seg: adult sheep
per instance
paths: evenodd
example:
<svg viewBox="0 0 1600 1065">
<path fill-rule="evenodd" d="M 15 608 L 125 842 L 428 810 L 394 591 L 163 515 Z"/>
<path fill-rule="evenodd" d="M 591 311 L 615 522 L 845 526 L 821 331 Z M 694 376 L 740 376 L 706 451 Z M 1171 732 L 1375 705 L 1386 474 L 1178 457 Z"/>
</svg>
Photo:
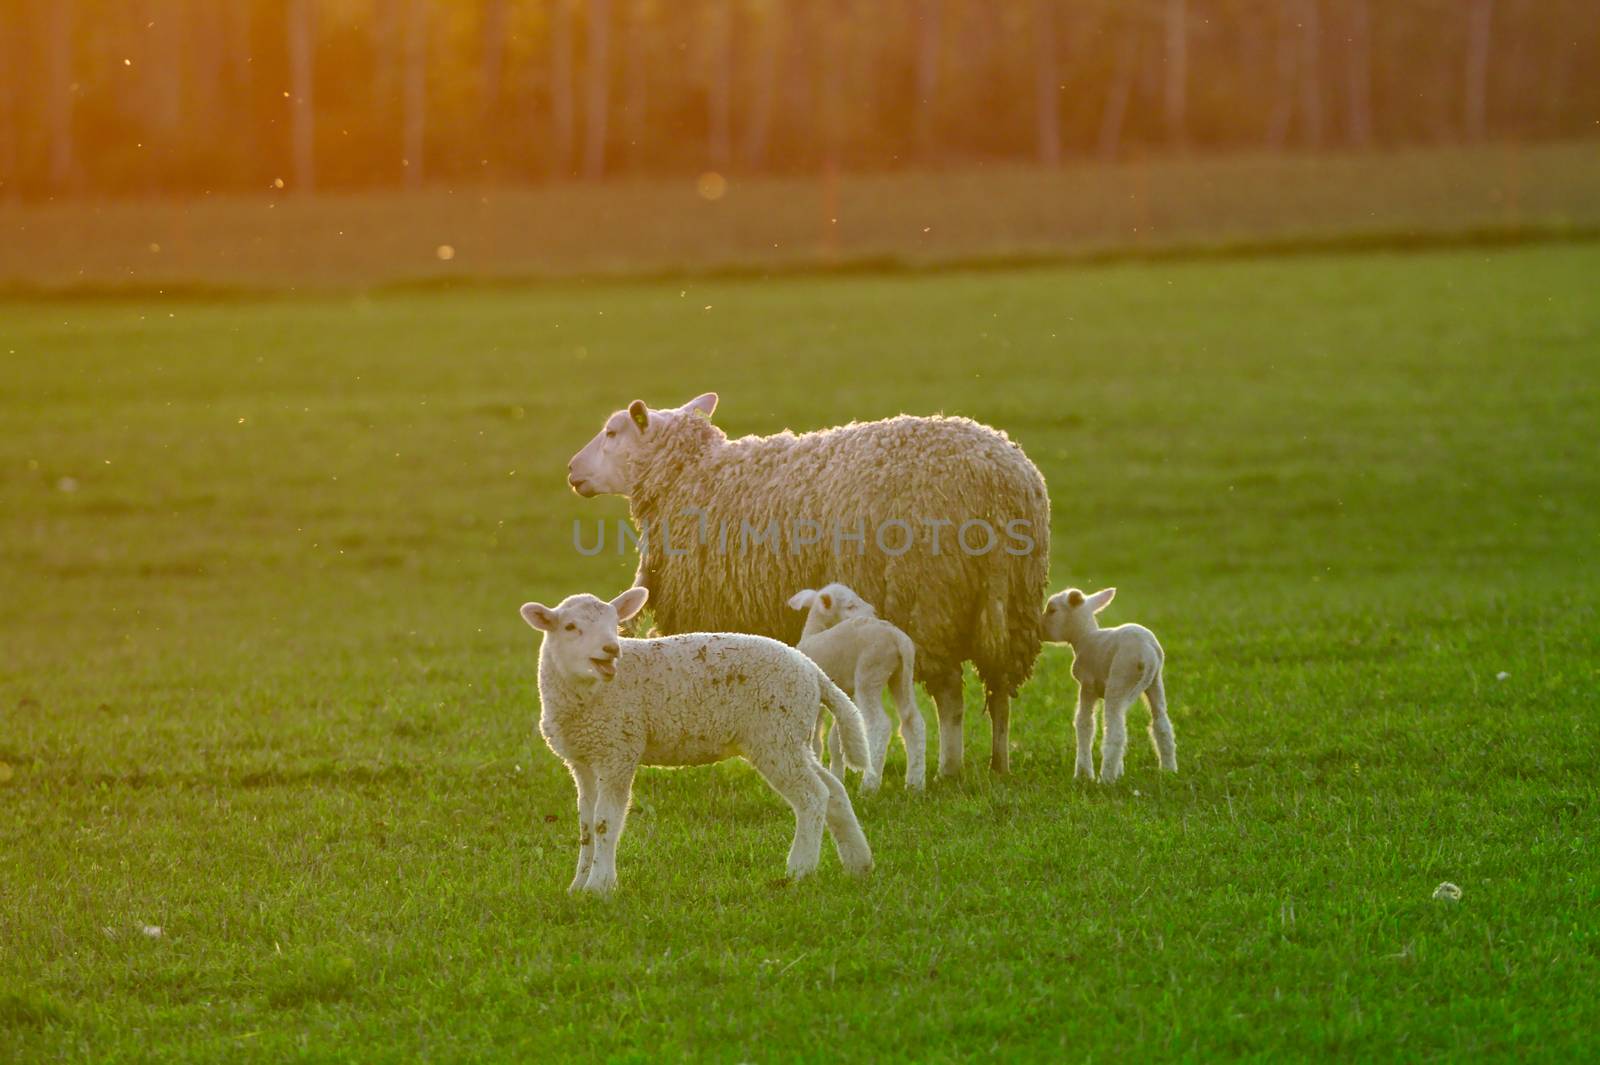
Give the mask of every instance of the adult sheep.
<svg viewBox="0 0 1600 1065">
<path fill-rule="evenodd" d="M 581 496 L 626 495 L 641 542 L 636 584 L 648 589 L 657 627 L 664 635 L 697 630 L 754 633 L 794 643 L 803 620 L 785 604 L 794 589 L 845 582 L 916 643 L 916 673 L 936 702 L 940 722 L 940 773 L 957 774 L 962 764 L 962 663 L 971 660 L 983 681 L 992 734 L 991 768 L 1008 771 L 1009 701 L 1029 675 L 1041 644 L 1040 606 L 1048 584 L 1049 502 L 1044 479 L 1018 446 L 1000 432 L 965 418 L 904 416 L 816 431 L 730 439 L 710 421 L 718 396 L 709 392 L 676 409 L 654 410 L 638 400 L 614 414 L 569 463 L 569 483 Z"/>
</svg>

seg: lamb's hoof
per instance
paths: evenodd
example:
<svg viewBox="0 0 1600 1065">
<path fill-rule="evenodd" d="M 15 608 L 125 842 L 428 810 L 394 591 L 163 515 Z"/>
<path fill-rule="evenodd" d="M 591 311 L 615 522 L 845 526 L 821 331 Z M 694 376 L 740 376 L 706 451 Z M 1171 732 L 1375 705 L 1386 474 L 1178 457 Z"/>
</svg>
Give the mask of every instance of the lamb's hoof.
<svg viewBox="0 0 1600 1065">
<path fill-rule="evenodd" d="M 1114 784 L 1122 777 L 1122 771 L 1119 769 L 1114 770 L 1102 769 L 1100 776 L 1100 783 L 1106 785 Z"/>
<path fill-rule="evenodd" d="M 859 788 L 859 794 L 864 795 L 872 795 L 881 789 L 881 779 L 865 779 L 864 777 Z"/>
<path fill-rule="evenodd" d="M 1092 766 L 1084 766 L 1080 765 L 1075 768 L 1074 779 L 1085 780 L 1092 783 L 1097 779 L 1096 774 Z"/>
<path fill-rule="evenodd" d="M 873 871 L 874 867 L 874 863 L 869 856 L 864 864 L 852 864 L 845 867 L 845 871 L 849 875 L 856 878 L 867 878 Z"/>
<path fill-rule="evenodd" d="M 808 867 L 800 867 L 790 866 L 788 869 L 788 876 L 793 881 L 799 881 L 805 879 L 815 873 L 815 865 Z"/>
<path fill-rule="evenodd" d="M 587 893 L 603 897 L 608 896 L 613 892 L 616 886 L 615 876 L 603 879 L 591 876 L 583 886 L 583 890 Z"/>
<path fill-rule="evenodd" d="M 905 783 L 905 787 L 908 792 L 921 793 L 925 792 L 926 786 L 925 781 L 923 777 L 907 777 Z"/>
</svg>

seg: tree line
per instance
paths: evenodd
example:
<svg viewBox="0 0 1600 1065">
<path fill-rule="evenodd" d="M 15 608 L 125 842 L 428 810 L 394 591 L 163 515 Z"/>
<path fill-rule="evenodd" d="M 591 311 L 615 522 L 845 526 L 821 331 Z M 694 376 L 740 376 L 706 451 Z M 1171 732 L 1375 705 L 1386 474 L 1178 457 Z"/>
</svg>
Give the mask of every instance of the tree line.
<svg viewBox="0 0 1600 1065">
<path fill-rule="evenodd" d="M 262 188 L 362 188 L 477 179 L 519 181 L 635 174 L 876 169 L 1008 160 L 1056 163 L 1148 152 L 1351 149 L 1500 138 L 1594 136 L 1600 129 L 1600 4 L 1593 0 L 0 0 L 0 195 L 191 193 Z"/>
</svg>

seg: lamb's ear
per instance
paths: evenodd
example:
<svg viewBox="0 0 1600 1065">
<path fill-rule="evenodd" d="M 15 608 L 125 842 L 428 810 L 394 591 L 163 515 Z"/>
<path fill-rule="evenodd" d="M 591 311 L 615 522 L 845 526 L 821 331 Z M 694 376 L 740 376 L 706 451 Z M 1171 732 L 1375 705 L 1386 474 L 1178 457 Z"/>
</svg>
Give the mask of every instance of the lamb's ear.
<svg viewBox="0 0 1600 1065">
<path fill-rule="evenodd" d="M 698 412 L 710 419 L 718 403 L 718 395 L 714 392 L 708 392 L 693 399 L 684 405 L 682 410 L 690 414 Z"/>
<path fill-rule="evenodd" d="M 555 611 L 539 603 L 531 602 L 523 605 L 520 609 L 521 616 L 533 628 L 543 631 L 553 631 L 556 627 L 558 621 Z"/>
<path fill-rule="evenodd" d="M 1066 594 L 1065 602 L 1068 607 L 1072 608 L 1076 608 L 1082 605 L 1085 600 L 1083 595 L 1078 589 L 1071 589 Z"/>
<path fill-rule="evenodd" d="M 636 399 L 629 404 L 628 411 L 630 417 L 641 433 L 648 427 L 649 419 L 649 412 L 645 403 L 641 400 Z"/>
<path fill-rule="evenodd" d="M 817 596 L 817 601 L 824 610 L 831 610 L 833 607 L 833 598 L 831 594 L 827 593 L 819 593 Z"/>
<path fill-rule="evenodd" d="M 632 587 L 611 601 L 611 605 L 616 611 L 619 622 L 631 619 L 642 609 L 648 598 L 648 589 L 643 587 Z"/>
<path fill-rule="evenodd" d="M 1097 614 L 1107 606 L 1113 599 L 1116 593 L 1116 587 L 1111 587 L 1093 594 L 1085 600 L 1092 612 Z"/>
<path fill-rule="evenodd" d="M 808 608 L 817 594 L 815 590 L 809 589 L 804 589 L 791 597 L 787 602 L 788 607 L 797 610 L 804 610 Z"/>
</svg>

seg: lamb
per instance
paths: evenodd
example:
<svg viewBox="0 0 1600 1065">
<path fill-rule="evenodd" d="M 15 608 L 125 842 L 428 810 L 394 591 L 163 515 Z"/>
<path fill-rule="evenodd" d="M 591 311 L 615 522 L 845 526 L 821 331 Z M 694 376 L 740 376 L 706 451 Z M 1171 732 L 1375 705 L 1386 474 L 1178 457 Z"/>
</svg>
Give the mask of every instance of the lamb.
<svg viewBox="0 0 1600 1065">
<path fill-rule="evenodd" d="M 916 672 L 939 708 L 941 774 L 959 774 L 962 764 L 962 663 L 972 661 L 984 683 L 991 726 L 991 769 L 1008 771 L 1010 700 L 1030 674 L 1040 646 L 1039 604 L 1047 592 L 1050 524 L 1046 483 L 1022 450 L 1002 433 L 962 417 L 899 417 L 797 434 L 730 439 L 710 421 L 718 396 L 708 392 L 677 409 L 657 410 L 637 399 L 613 415 L 569 463 L 569 483 L 579 495 L 624 494 L 641 537 L 636 584 L 650 589 L 655 625 L 663 633 L 710 629 L 756 633 L 795 643 L 801 625 L 783 606 L 788 591 L 839 579 L 879 606 L 882 616 L 909 635 L 916 647 Z"/>
<path fill-rule="evenodd" d="M 1167 711 L 1163 679 L 1164 653 L 1153 632 L 1137 624 L 1127 624 L 1101 630 L 1096 615 L 1111 602 L 1117 589 L 1108 588 L 1088 596 L 1074 587 L 1050 597 L 1043 618 L 1044 640 L 1069 643 L 1074 649 L 1073 677 L 1080 683 L 1076 718 L 1076 777 L 1095 778 L 1092 757 L 1095 703 L 1104 698 L 1104 729 L 1099 780 L 1111 784 L 1121 777 L 1127 737 L 1125 720 L 1128 707 L 1143 693 L 1153 715 L 1149 731 L 1162 771 L 1177 772 L 1174 732 Z"/>
<path fill-rule="evenodd" d="M 886 685 L 890 687 L 907 754 L 906 788 L 921 791 L 925 784 L 925 728 L 913 687 L 915 652 L 911 639 L 895 626 L 875 616 L 875 609 L 843 584 L 832 583 L 819 590 L 805 589 L 788 599 L 790 608 L 808 611 L 798 649 L 817 663 L 831 679 L 848 691 L 865 718 L 870 760 L 860 785 L 864 794 L 876 791 L 881 784 L 889 740 L 896 727 L 883 707 L 882 692 Z M 839 729 L 830 736 L 830 764 L 842 775 L 844 764 L 839 747 Z"/>
<path fill-rule="evenodd" d="M 638 765 L 691 766 L 743 756 L 794 809 L 798 826 L 788 858 L 788 873 L 797 880 L 816 870 L 825 826 L 847 871 L 864 875 L 872 868 L 872 855 L 843 785 L 820 764 L 810 744 L 821 703 L 833 713 L 846 758 L 857 768 L 867 765 L 869 752 L 860 712 L 818 666 L 796 650 L 765 637 L 738 634 L 698 633 L 644 640 L 619 638 L 618 625 L 641 611 L 649 592 L 635 586 L 608 602 L 588 594 L 572 595 L 553 608 L 532 601 L 521 608 L 523 620 L 542 633 L 538 673 L 541 735 L 571 771 L 577 790 L 580 842 L 576 873 L 568 890 L 607 894 L 616 886 L 615 854 L 631 801 L 631 785 Z"/>
</svg>

